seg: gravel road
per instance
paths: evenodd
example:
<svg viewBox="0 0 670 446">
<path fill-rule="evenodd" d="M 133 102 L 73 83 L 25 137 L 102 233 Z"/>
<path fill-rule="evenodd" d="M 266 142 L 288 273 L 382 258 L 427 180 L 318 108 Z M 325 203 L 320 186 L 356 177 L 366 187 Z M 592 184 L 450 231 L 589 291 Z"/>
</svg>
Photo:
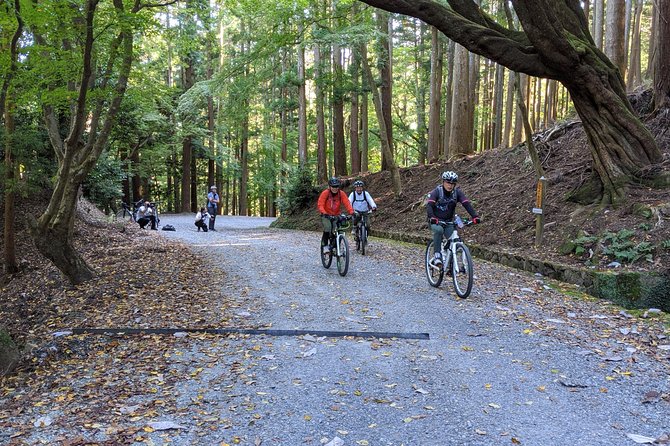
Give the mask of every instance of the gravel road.
<svg viewBox="0 0 670 446">
<path fill-rule="evenodd" d="M 230 287 L 223 292 L 235 300 L 239 326 L 288 330 L 364 331 L 430 334 L 430 340 L 347 337 L 287 336 L 231 336 L 215 340 L 190 336 L 182 340 L 182 355 L 170 367 L 185 369 L 199 363 L 204 367 L 195 377 L 176 385 L 184 408 L 181 418 L 171 413 L 169 419 L 187 427 L 171 437 L 172 444 L 329 445 L 635 445 L 627 433 L 656 438 L 670 431 L 670 403 L 663 399 L 649 399 L 649 392 L 669 394 L 668 361 L 654 359 L 635 348 L 635 338 L 614 339 L 610 323 L 616 312 L 603 313 L 603 302 L 583 302 L 557 292 L 551 281 L 474 259 L 477 273 L 473 293 L 467 300 L 458 299 L 447 281 L 438 289 L 430 288 L 423 273 L 423 247 L 372 239 L 368 256 L 353 252 L 348 276 L 340 278 L 334 265 L 328 271 L 319 263 L 319 233 L 270 229 L 271 218 L 218 217 L 217 232 L 197 233 L 191 216 L 164 216 L 162 223 L 175 225 L 176 232 L 161 232 L 161 236 L 186 242 L 228 273 Z M 217 418 L 218 429 L 195 428 L 194 419 L 207 423 L 207 415 Z M 577 305 L 578 310 L 564 313 L 565 305 Z M 185 410 L 196 402 L 197 411 Z"/>
</svg>

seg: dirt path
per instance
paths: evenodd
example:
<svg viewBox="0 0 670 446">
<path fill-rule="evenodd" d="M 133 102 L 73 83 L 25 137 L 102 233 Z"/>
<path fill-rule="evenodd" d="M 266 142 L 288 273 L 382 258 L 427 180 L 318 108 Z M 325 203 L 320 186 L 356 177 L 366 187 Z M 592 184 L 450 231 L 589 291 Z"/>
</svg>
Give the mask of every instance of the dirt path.
<svg viewBox="0 0 670 446">
<path fill-rule="evenodd" d="M 319 234 L 259 228 L 267 222 L 235 216 L 218 220 L 218 233 L 199 234 L 186 230 L 168 234 L 200 248 L 206 237 L 212 263 L 226 270 L 238 287 L 250 324 L 259 328 L 418 333 L 429 333 L 430 340 L 292 337 L 254 337 L 243 340 L 245 355 L 236 366 L 244 369 L 243 376 L 204 399 L 219 399 L 230 412 L 230 439 L 236 436 L 251 444 L 259 438 L 265 444 L 319 444 L 339 437 L 347 444 L 513 444 L 554 445 L 577 444 L 591 445 L 630 444 L 627 433 L 659 437 L 667 430 L 668 400 L 642 403 L 649 391 L 670 392 L 666 364 L 639 353 L 632 344 L 605 337 L 619 312 L 603 312 L 602 303 L 591 302 L 563 315 L 565 297 L 535 277 L 479 262 L 474 294 L 467 300 L 456 299 L 448 283 L 437 290 L 428 286 L 423 273 L 421 248 L 372 240 L 369 256 L 353 255 L 349 274 L 342 279 L 333 267 L 324 270 L 318 259 Z M 211 382 L 227 374 L 226 369 L 217 367 L 198 386 L 211 389 Z"/>
<path fill-rule="evenodd" d="M 656 438 L 669 432 L 670 396 L 668 334 L 653 313 L 647 318 L 634 317 L 613 306 L 560 293 L 555 283 L 476 260 L 475 288 L 469 300 L 456 299 L 449 283 L 436 290 L 428 285 L 423 273 L 423 248 L 372 239 L 368 257 L 353 253 L 349 273 L 345 278 L 321 266 L 318 255 L 320 233 L 269 229 L 270 219 L 226 217 L 217 219 L 217 232 L 197 233 L 191 216 L 162 216 L 162 223 L 175 225 L 176 232 L 159 231 L 161 236 L 188 244 L 212 265 L 212 271 L 225 270 L 229 281 L 221 293 L 234 309 L 232 328 L 357 332 L 429 333 L 429 340 L 386 338 L 248 335 L 107 336 L 68 337 L 67 345 L 74 351 L 67 360 L 53 366 L 52 376 L 35 378 L 53 382 L 36 386 L 32 395 L 24 396 L 26 406 L 0 421 L 0 444 L 265 445 L 566 445 L 635 445 L 627 433 Z M 190 284 L 193 293 L 208 285 L 206 270 Z M 108 399 L 99 398 L 99 386 L 107 389 Z M 210 312 L 222 307 L 220 302 L 212 302 Z"/>
</svg>

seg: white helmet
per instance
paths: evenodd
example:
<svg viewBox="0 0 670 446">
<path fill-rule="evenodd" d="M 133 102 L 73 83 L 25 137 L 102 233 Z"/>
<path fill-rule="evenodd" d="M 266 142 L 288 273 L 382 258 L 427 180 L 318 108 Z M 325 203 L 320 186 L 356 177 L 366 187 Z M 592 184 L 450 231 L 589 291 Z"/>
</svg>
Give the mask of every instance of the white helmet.
<svg viewBox="0 0 670 446">
<path fill-rule="evenodd" d="M 441 174 L 442 181 L 446 181 L 450 183 L 456 183 L 458 180 L 458 176 L 455 172 L 451 171 L 446 171 Z"/>
</svg>

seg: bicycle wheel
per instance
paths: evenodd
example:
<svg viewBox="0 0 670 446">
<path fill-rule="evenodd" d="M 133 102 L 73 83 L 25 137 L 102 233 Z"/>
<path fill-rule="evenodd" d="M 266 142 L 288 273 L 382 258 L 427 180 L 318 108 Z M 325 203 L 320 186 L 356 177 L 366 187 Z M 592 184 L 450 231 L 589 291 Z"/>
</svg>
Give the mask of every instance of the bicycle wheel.
<svg viewBox="0 0 670 446">
<path fill-rule="evenodd" d="M 361 247 L 361 227 L 360 223 L 359 223 L 356 228 L 356 250 L 359 251 L 360 251 Z"/>
<path fill-rule="evenodd" d="M 361 255 L 365 255 L 366 251 L 367 241 L 367 229 L 365 225 L 361 225 L 361 230 L 359 235 L 359 239 L 361 248 Z"/>
<path fill-rule="evenodd" d="M 462 298 L 467 298 L 472 290 L 473 280 L 473 261 L 469 250 L 466 245 L 460 242 L 456 243 L 455 258 L 452 259 L 451 267 L 453 284 L 457 295 Z"/>
<path fill-rule="evenodd" d="M 441 265 L 437 266 L 432 263 L 433 257 L 433 241 L 431 241 L 426 245 L 425 258 L 425 266 L 426 274 L 429 284 L 434 287 L 439 287 L 442 282 L 444 274 L 444 271 Z"/>
<path fill-rule="evenodd" d="M 343 234 L 338 236 L 339 240 L 340 250 L 340 254 L 337 258 L 337 266 L 339 274 L 344 277 L 347 274 L 349 265 L 349 256 L 348 243 L 346 238 Z"/>
<path fill-rule="evenodd" d="M 333 255 L 331 251 L 329 251 L 326 253 L 323 252 L 323 247 L 327 245 L 320 244 L 320 254 L 321 260 L 323 267 L 327 269 L 331 266 L 332 260 Z"/>
<path fill-rule="evenodd" d="M 131 220 L 132 218 L 132 213 L 125 209 L 121 209 L 123 210 L 118 211 L 115 217 L 116 220 L 127 222 Z"/>
</svg>

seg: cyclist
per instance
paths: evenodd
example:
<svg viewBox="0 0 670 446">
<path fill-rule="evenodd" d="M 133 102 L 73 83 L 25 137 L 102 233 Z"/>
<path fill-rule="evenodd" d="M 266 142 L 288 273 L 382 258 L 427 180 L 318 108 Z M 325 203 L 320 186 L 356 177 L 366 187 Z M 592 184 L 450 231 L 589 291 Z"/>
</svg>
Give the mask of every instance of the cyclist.
<svg viewBox="0 0 670 446">
<path fill-rule="evenodd" d="M 328 188 L 321 193 L 318 199 L 317 207 L 322 217 L 321 219 L 323 228 L 323 232 L 321 245 L 324 253 L 330 252 L 330 239 L 335 229 L 335 224 L 327 216 L 336 216 L 340 214 L 340 208 L 344 206 L 349 215 L 353 215 L 354 211 L 352 206 L 345 192 L 340 189 L 341 183 L 337 177 L 331 177 L 328 183 Z"/>
<path fill-rule="evenodd" d="M 438 185 L 428 196 L 426 206 L 429 223 L 433 234 L 434 257 L 433 262 L 436 266 L 442 264 L 441 249 L 441 245 L 442 237 L 451 237 L 454 229 L 453 223 L 444 227 L 438 224 L 439 221 L 453 222 L 455 214 L 456 205 L 460 202 L 471 216 L 473 224 L 478 224 L 480 219 L 471 203 L 466 197 L 459 187 L 455 187 L 459 177 L 454 171 L 446 171 L 441 174 L 442 185 Z"/>
<path fill-rule="evenodd" d="M 355 212 L 353 224 L 355 228 L 362 217 L 362 220 L 369 232 L 369 217 L 367 213 L 369 211 L 373 211 L 377 209 L 377 205 L 369 193 L 364 188 L 365 184 L 362 180 L 358 180 L 353 183 L 355 190 L 349 195 L 349 199 Z"/>
</svg>

